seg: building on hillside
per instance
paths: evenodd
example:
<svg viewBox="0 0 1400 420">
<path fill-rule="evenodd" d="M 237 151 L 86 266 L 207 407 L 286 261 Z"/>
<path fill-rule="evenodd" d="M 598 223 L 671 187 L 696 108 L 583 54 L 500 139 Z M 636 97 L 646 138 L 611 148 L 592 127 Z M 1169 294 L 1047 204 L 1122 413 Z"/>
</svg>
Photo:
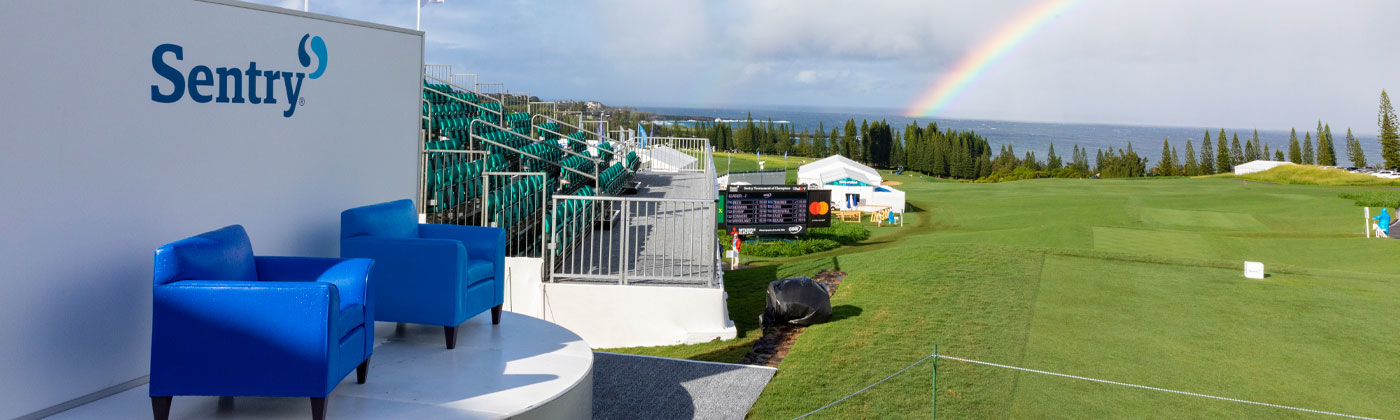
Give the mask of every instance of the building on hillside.
<svg viewBox="0 0 1400 420">
<path fill-rule="evenodd" d="M 832 200 L 835 208 L 841 210 L 854 210 L 877 211 L 884 207 L 901 214 L 905 211 L 905 193 L 883 183 L 883 179 L 876 170 L 840 155 L 834 155 L 799 167 L 797 175 L 798 183 L 817 189 L 826 189 L 832 191 Z"/>
<path fill-rule="evenodd" d="M 1264 171 L 1278 166 L 1287 165 L 1291 165 L 1294 163 L 1283 161 L 1257 160 L 1256 160 L 1233 166 L 1233 173 L 1236 175 L 1240 175 Z"/>
</svg>

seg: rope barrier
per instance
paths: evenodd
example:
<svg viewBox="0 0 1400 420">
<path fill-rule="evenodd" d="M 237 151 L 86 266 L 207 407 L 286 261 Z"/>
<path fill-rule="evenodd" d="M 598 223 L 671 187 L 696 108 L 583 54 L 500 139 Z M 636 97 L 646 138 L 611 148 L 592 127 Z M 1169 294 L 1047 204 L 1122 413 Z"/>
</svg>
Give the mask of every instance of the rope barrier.
<svg viewBox="0 0 1400 420">
<path fill-rule="evenodd" d="M 1253 401 L 1147 386 L 1079 376 L 1000 364 L 968 359 L 934 353 L 924 357 L 885 378 L 855 392 L 793 419 L 797 420 L 810 416 L 845 401 L 895 377 L 928 360 L 936 358 L 1032 373 L 1069 378 L 1093 382 L 1197 397 L 1276 408 L 1332 416 L 1364 420 L 1382 420 L 1375 418 L 1353 415 Z"/>
<path fill-rule="evenodd" d="M 903 373 L 908 370 L 928 360 L 937 356 L 936 353 L 924 357 L 889 376 L 866 387 L 842 398 L 832 402 L 817 409 L 797 417 L 793 420 L 798 420 L 817 413 L 862 393 Z"/>
</svg>

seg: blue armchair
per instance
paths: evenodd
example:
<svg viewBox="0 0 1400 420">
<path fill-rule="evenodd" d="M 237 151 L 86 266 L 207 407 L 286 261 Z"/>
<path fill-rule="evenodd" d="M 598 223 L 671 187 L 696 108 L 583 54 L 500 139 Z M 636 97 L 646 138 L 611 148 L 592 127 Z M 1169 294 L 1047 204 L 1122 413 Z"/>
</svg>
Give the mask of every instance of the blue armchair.
<svg viewBox="0 0 1400 420">
<path fill-rule="evenodd" d="M 234 225 L 164 245 L 155 251 L 151 364 L 149 387 L 155 420 L 167 420 L 173 396 L 239 396 L 310 397 L 314 419 L 324 419 L 326 398 L 351 370 L 357 370 L 357 381 L 364 384 L 372 351 L 374 302 L 369 279 L 372 260 L 254 256 L 246 232 L 241 226 Z"/>
<path fill-rule="evenodd" d="M 375 260 L 372 276 L 376 279 L 372 292 L 378 301 L 374 319 L 381 321 L 444 326 L 447 349 L 455 348 L 458 324 L 491 308 L 493 324 L 499 324 L 504 292 L 505 231 L 499 228 L 430 224 L 419 224 L 413 202 L 406 199 L 346 210 L 341 214 L 341 257 L 346 258 L 369 258 Z"/>
</svg>

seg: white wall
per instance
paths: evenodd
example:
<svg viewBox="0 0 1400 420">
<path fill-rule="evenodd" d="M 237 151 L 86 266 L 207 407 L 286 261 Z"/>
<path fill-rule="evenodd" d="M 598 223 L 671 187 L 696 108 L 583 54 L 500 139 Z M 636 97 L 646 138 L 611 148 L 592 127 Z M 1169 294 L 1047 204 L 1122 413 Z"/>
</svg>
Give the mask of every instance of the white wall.
<svg viewBox="0 0 1400 420">
<path fill-rule="evenodd" d="M 0 17 L 0 185 L 0 349 L 0 377 L 9 384 L 0 395 L 0 419 L 24 415 L 146 375 L 149 367 L 152 252 L 161 244 L 230 224 L 245 224 L 258 255 L 337 256 L 338 212 L 352 206 L 414 196 L 422 34 L 380 29 L 226 4 L 162 0 L 86 1 L 23 0 L 6 2 Z M 279 80 L 278 104 L 196 103 L 188 97 L 169 105 L 151 100 L 152 84 L 169 93 L 172 85 L 153 70 L 152 52 L 161 43 L 182 45 L 183 61 L 166 60 L 183 73 L 198 65 L 245 68 L 253 60 L 263 69 L 310 73 L 299 61 L 297 51 L 303 34 L 322 36 L 328 49 L 327 69 L 319 79 L 303 79 L 300 93 L 305 102 L 284 119 L 287 102 Z"/>
<path fill-rule="evenodd" d="M 730 339 L 736 336 L 737 331 L 727 312 L 726 294 L 722 288 L 617 285 L 613 284 L 588 284 L 544 283 L 542 289 L 541 314 L 525 314 L 539 317 L 562 326 L 579 335 L 593 348 L 608 348 L 700 343 L 720 339 Z"/>
</svg>

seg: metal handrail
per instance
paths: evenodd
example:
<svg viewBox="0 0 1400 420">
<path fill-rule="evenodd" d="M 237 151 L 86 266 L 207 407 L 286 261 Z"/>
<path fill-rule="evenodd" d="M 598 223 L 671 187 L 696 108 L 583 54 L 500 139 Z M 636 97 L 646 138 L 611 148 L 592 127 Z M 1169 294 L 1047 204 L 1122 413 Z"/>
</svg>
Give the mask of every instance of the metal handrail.
<svg viewBox="0 0 1400 420">
<path fill-rule="evenodd" d="M 491 182 L 490 181 L 490 176 L 527 176 L 525 177 L 537 176 L 541 177 L 541 195 L 538 224 L 540 228 L 539 245 L 537 251 L 544 256 L 545 241 L 546 243 L 544 226 L 548 215 L 548 200 L 549 194 L 544 189 L 548 179 L 548 174 L 541 172 L 484 172 L 482 175 L 483 180 L 482 203 L 481 226 L 489 226 L 491 212 L 489 199 Z"/>
<path fill-rule="evenodd" d="M 603 133 L 602 137 L 606 140 L 613 140 L 607 136 L 607 129 L 610 125 L 610 122 L 606 120 L 586 120 L 580 119 L 580 125 L 583 125 L 587 123 L 594 123 L 592 122 L 602 123 L 603 127 Z"/>
<path fill-rule="evenodd" d="M 535 119 L 540 118 L 544 118 L 548 122 L 555 122 L 567 127 L 572 128 L 576 131 L 592 135 L 597 141 L 608 141 L 607 137 L 599 138 L 598 134 L 581 128 L 577 126 L 552 117 L 540 114 L 536 114 L 532 116 L 531 121 L 532 126 L 536 126 Z"/>
<path fill-rule="evenodd" d="M 452 82 L 434 76 L 426 75 L 425 73 L 425 77 L 453 87 L 455 89 L 471 93 L 479 97 L 485 97 L 493 100 L 502 105 L 502 109 L 504 109 L 504 103 L 499 99 L 485 95 L 475 90 L 463 87 Z"/>
<path fill-rule="evenodd" d="M 426 175 L 426 164 L 427 156 L 423 152 L 425 149 L 428 136 L 432 133 L 433 117 L 432 103 L 425 99 L 420 99 L 422 104 L 426 104 L 427 115 L 421 117 L 422 120 L 427 122 L 427 129 L 420 129 L 418 143 L 420 150 L 420 155 L 418 161 L 419 168 L 418 187 L 419 196 L 417 201 L 418 213 L 422 214 L 426 212 L 426 205 L 425 203 L 427 191 Z"/>
<path fill-rule="evenodd" d="M 494 113 L 498 116 L 498 120 L 504 122 L 504 107 L 501 112 L 496 112 L 477 104 L 442 92 L 433 88 L 429 88 L 425 86 L 424 90 L 436 93 L 444 96 L 452 100 L 458 101 L 475 107 L 482 111 L 489 113 Z"/>
<path fill-rule="evenodd" d="M 531 127 L 532 129 L 531 136 L 537 135 L 536 131 L 542 131 L 560 136 L 560 137 L 565 139 L 571 144 L 581 144 L 586 147 L 592 147 L 586 143 L 572 137 L 563 134 L 557 131 L 542 128 L 532 123 Z"/>
<path fill-rule="evenodd" d="M 470 124 L 476 124 L 478 121 L 490 128 L 509 133 L 514 136 L 529 140 L 533 143 L 537 143 L 548 144 L 547 141 L 535 139 L 530 136 L 518 133 L 513 131 L 508 128 L 488 122 L 480 120 L 475 120 Z M 601 159 L 592 157 L 585 154 L 581 154 L 567 149 L 561 149 L 566 155 L 581 157 L 586 159 L 595 164 L 601 163 Z M 468 126 L 475 135 L 475 131 L 471 125 Z"/>
<path fill-rule="evenodd" d="M 598 160 L 578 154 L 566 149 L 562 149 L 565 153 L 586 158 L 593 162 L 595 174 L 591 175 L 584 172 L 564 166 L 557 162 L 553 162 L 531 153 L 491 140 L 485 138 L 477 134 L 474 125 L 480 123 L 511 135 L 529 140 L 532 144 L 543 143 L 530 137 L 509 130 L 503 127 L 478 119 L 472 121 L 469 125 L 470 138 L 500 147 L 518 154 L 531 157 L 568 171 L 593 179 L 595 183 L 595 188 L 601 188 L 599 177 L 597 174 Z"/>
<path fill-rule="evenodd" d="M 557 107 L 558 103 L 554 101 L 531 101 L 527 103 L 527 113 L 534 115 L 532 109 L 533 105 L 538 104 L 548 104 L 553 105 L 551 111 L 557 112 Z"/>
</svg>

